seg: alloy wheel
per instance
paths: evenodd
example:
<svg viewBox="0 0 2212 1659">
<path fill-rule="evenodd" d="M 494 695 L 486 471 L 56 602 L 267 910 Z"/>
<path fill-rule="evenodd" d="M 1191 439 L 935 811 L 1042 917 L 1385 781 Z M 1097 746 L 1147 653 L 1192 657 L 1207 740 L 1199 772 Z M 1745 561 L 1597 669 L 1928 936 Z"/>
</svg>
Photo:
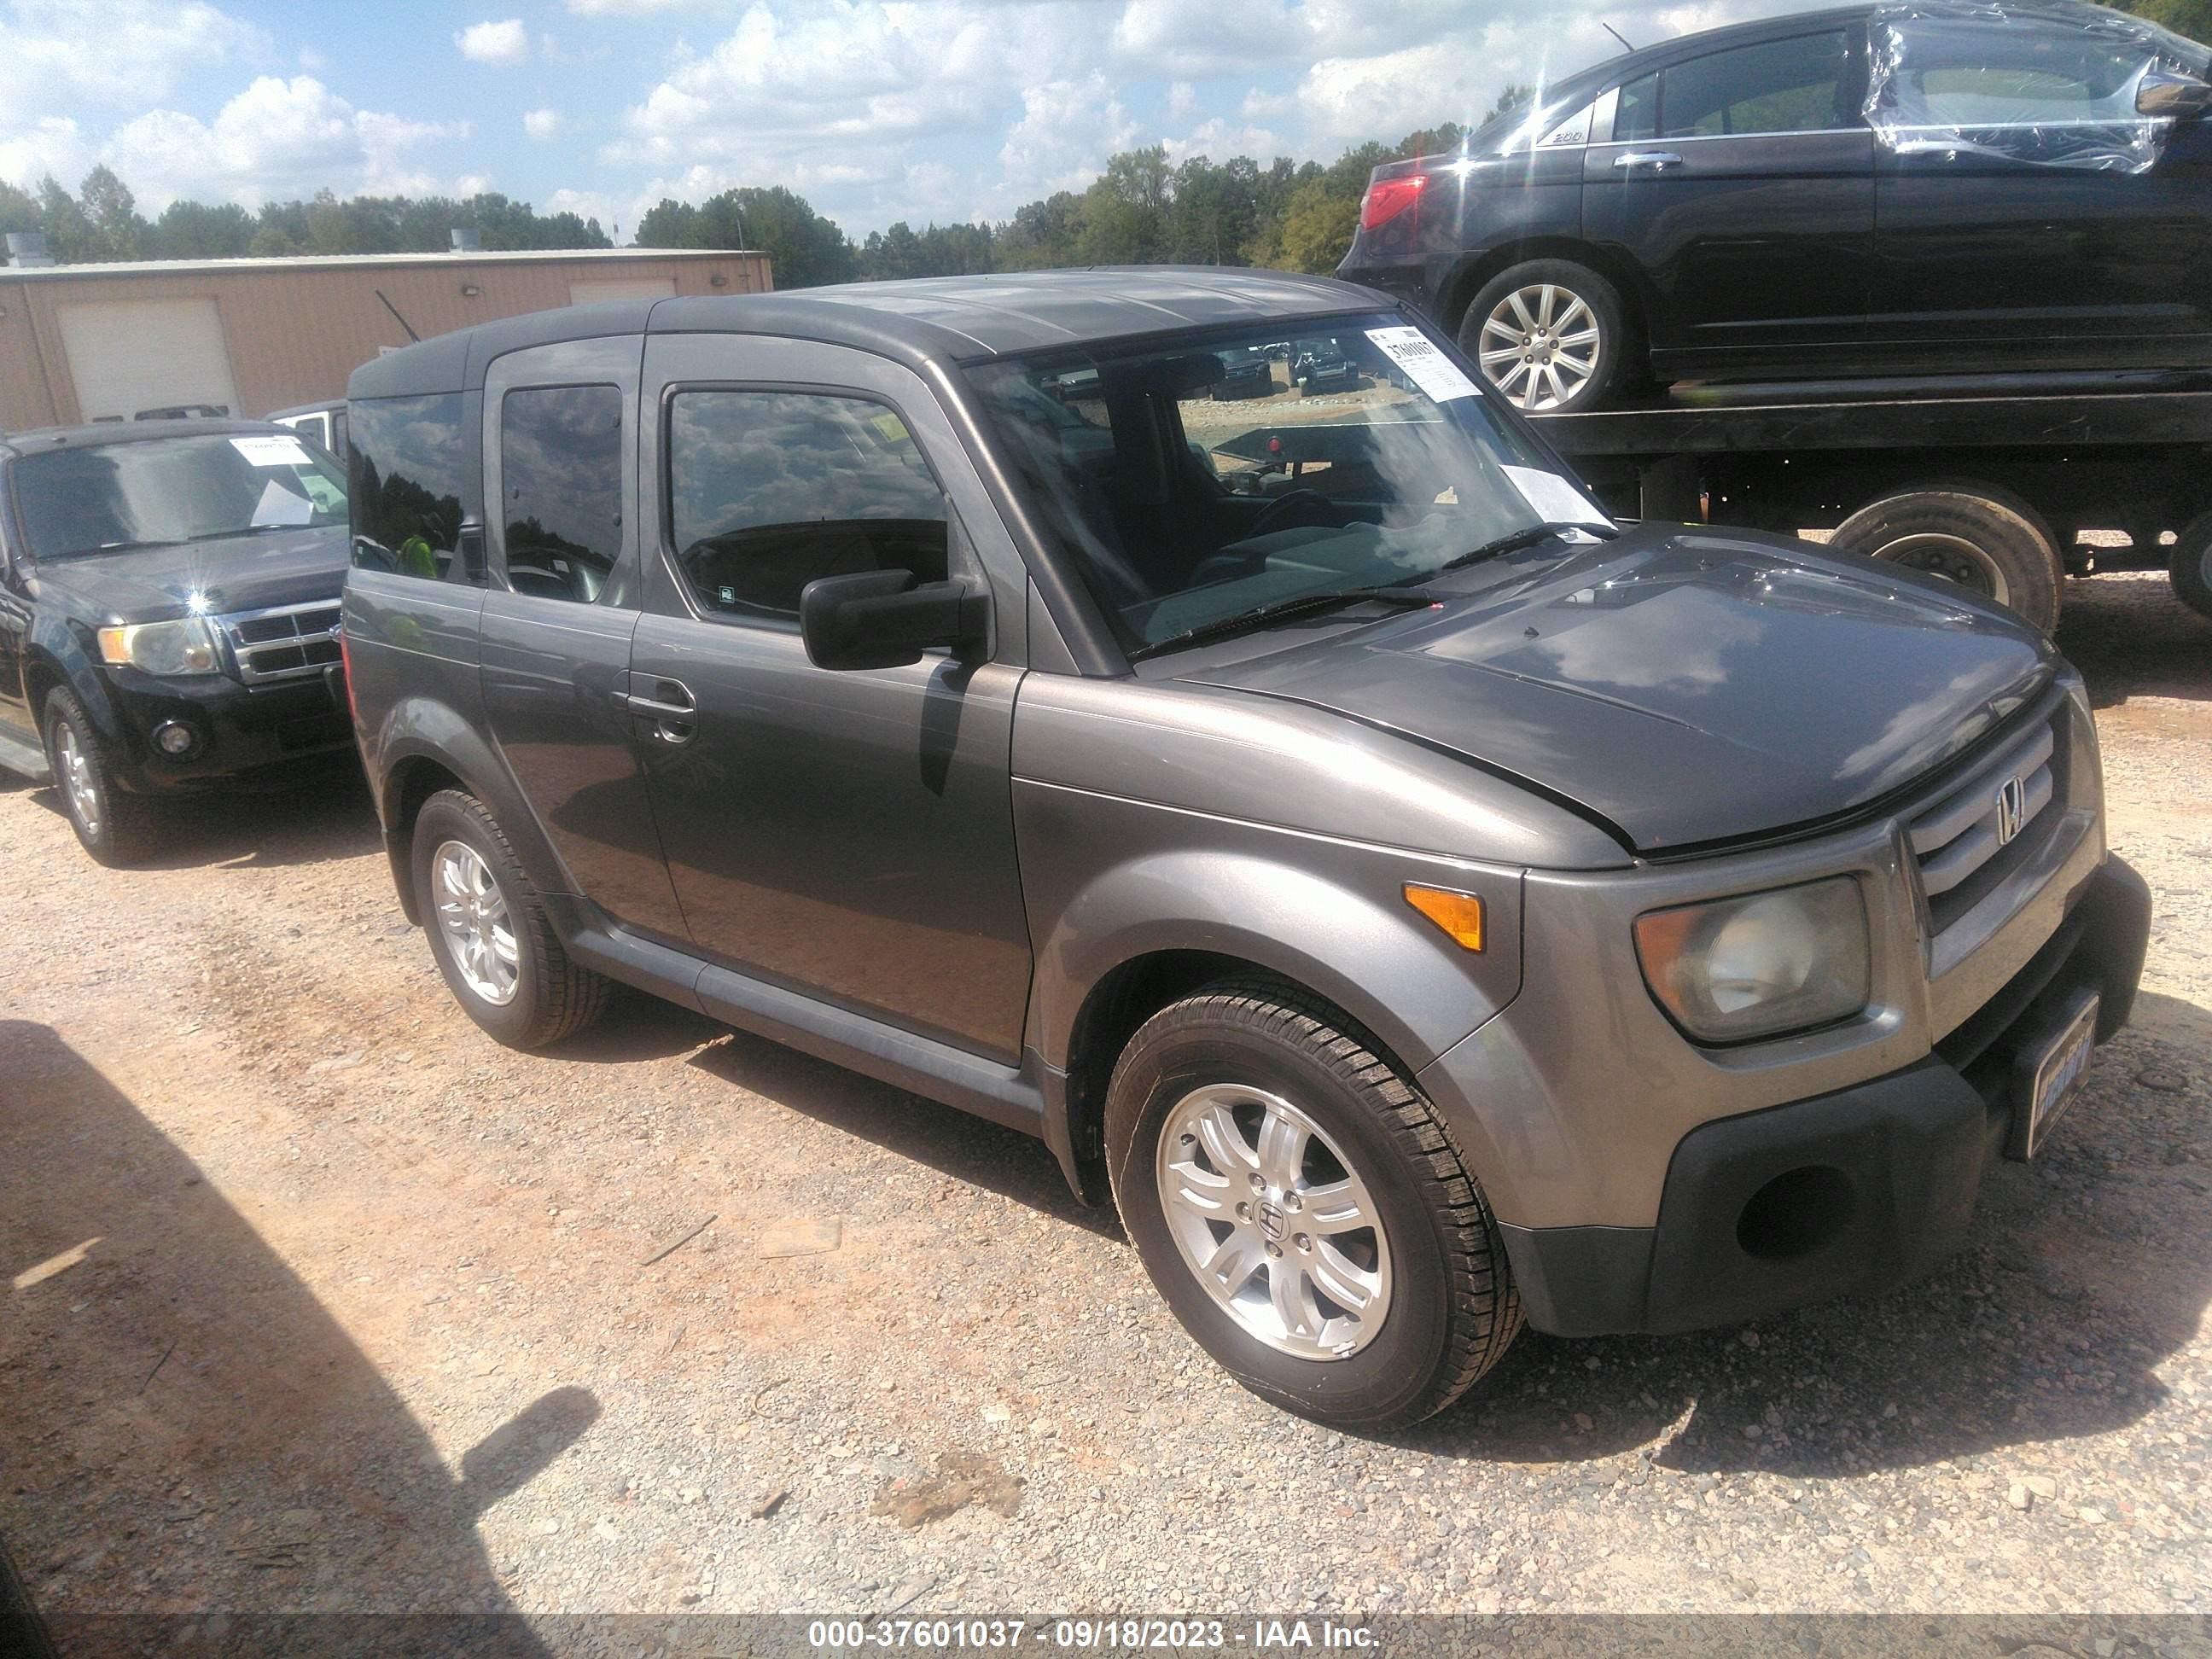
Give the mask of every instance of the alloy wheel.
<svg viewBox="0 0 2212 1659">
<path fill-rule="evenodd" d="M 1168 1113 L 1158 1149 L 1155 1176 L 1168 1228 L 1188 1269 L 1217 1304 L 1249 1334 L 1277 1351 L 1304 1359 L 1334 1359 L 1354 1354 L 1375 1338 L 1390 1309 L 1392 1258 L 1377 1204 L 1349 1158 L 1311 1117 L 1279 1096 L 1238 1083 L 1207 1084 L 1185 1095 Z"/>
<path fill-rule="evenodd" d="M 441 843 L 433 855 L 432 866 L 439 923 L 458 972 L 472 994 L 489 1004 L 504 1006 L 515 997 L 520 980 L 518 945 L 507 907 L 488 864 L 472 846 L 455 839 Z"/>
<path fill-rule="evenodd" d="M 1536 411 L 1557 409 L 1570 402 L 1595 375 L 1604 343 L 1597 314 L 1584 299 L 1557 283 L 1541 283 L 1514 290 L 1503 296 L 1482 324 L 1477 356 L 1485 376 L 1519 408 Z"/>
<path fill-rule="evenodd" d="M 61 781 L 66 790 L 71 810 L 86 836 L 96 840 L 103 830 L 104 817 L 100 783 L 90 756 L 69 720 L 63 720 L 56 727 L 56 743 Z"/>
</svg>

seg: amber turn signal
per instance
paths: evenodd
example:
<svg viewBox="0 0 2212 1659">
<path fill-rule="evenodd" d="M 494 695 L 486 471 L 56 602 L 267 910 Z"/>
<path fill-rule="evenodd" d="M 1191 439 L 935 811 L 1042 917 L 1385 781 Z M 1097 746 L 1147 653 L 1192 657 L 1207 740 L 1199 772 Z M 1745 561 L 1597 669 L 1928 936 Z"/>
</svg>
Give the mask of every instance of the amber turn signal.
<svg viewBox="0 0 2212 1659">
<path fill-rule="evenodd" d="M 1475 895 L 1408 884 L 1402 889 L 1407 902 L 1465 950 L 1480 953 L 1486 948 L 1484 900 Z"/>
</svg>

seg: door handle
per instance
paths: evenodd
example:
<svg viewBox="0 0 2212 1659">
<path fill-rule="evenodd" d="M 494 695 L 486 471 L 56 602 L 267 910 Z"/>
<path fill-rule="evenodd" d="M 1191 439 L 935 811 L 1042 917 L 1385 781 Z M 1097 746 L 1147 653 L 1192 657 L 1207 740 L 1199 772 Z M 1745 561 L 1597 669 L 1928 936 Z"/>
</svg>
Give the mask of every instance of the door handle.
<svg viewBox="0 0 2212 1659">
<path fill-rule="evenodd" d="M 1645 168 L 1658 170 L 1682 164 L 1682 157 L 1679 153 L 1659 151 L 1628 151 L 1616 157 L 1613 164 L 1616 169 Z"/>
<path fill-rule="evenodd" d="M 691 692 L 681 682 L 661 677 L 643 677 L 650 678 L 655 696 L 618 689 L 614 693 L 615 701 L 632 716 L 654 721 L 654 735 L 665 743 L 676 744 L 689 740 L 696 732 L 697 711 Z"/>
</svg>

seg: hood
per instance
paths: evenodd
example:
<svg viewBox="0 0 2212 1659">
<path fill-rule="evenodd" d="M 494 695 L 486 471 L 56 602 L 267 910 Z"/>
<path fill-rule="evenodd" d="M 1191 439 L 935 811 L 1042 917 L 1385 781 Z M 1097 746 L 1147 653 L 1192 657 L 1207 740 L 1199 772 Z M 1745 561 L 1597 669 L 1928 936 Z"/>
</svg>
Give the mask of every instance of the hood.
<svg viewBox="0 0 2212 1659">
<path fill-rule="evenodd" d="M 1177 665 L 1179 678 L 1296 700 L 1444 748 L 1580 804 L 1638 850 L 1656 851 L 1756 836 L 1843 815 L 1898 790 L 1974 744 L 2049 682 L 2057 659 L 2033 630 L 1932 579 L 1825 557 L 1802 544 L 1646 526 L 1431 609 L 1333 631 L 1328 638 L 1236 660 L 1219 650 Z"/>
<path fill-rule="evenodd" d="M 75 597 L 82 620 L 96 624 L 161 620 L 189 614 L 191 595 L 200 595 L 204 611 L 220 614 L 338 598 L 349 565 L 348 532 L 338 525 L 48 561 L 36 567 L 41 599 L 50 604 L 61 593 Z"/>
</svg>

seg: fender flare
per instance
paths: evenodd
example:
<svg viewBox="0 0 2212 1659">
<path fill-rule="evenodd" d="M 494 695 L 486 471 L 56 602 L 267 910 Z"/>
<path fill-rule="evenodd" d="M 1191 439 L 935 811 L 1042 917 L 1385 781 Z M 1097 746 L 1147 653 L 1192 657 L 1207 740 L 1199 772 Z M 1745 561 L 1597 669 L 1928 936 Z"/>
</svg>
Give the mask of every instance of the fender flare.
<svg viewBox="0 0 2212 1659">
<path fill-rule="evenodd" d="M 1497 945 L 1511 955 L 1510 985 L 1489 991 L 1468 971 L 1468 955 L 1409 908 L 1386 905 L 1314 872 L 1246 853 L 1197 848 L 1143 854 L 1101 872 L 1071 896 L 1039 945 L 1030 1043 L 1056 1070 L 1068 1066 L 1079 1020 L 1092 994 L 1115 970 L 1156 951 L 1206 952 L 1237 958 L 1283 976 L 1326 999 L 1367 1029 L 1410 1077 L 1508 1005 L 1519 988 L 1518 893 L 1513 895 L 1514 928 Z"/>
<path fill-rule="evenodd" d="M 68 621 L 49 614 L 35 618 L 25 643 L 24 674 L 27 683 L 43 668 L 71 689 L 99 729 L 99 735 L 136 761 L 140 753 L 133 734 L 126 730 L 99 666 Z M 43 737 L 43 708 L 34 706 L 29 710 Z"/>
<path fill-rule="evenodd" d="M 452 708 L 433 698 L 408 695 L 395 702 L 372 739 L 362 744 L 394 879 L 409 920 L 420 925 L 411 884 L 411 823 L 403 822 L 406 792 L 392 787 L 413 762 L 428 762 L 452 775 L 492 812 L 533 884 L 542 894 L 574 895 L 577 885 L 542 830 L 504 758 L 491 741 Z"/>
</svg>

